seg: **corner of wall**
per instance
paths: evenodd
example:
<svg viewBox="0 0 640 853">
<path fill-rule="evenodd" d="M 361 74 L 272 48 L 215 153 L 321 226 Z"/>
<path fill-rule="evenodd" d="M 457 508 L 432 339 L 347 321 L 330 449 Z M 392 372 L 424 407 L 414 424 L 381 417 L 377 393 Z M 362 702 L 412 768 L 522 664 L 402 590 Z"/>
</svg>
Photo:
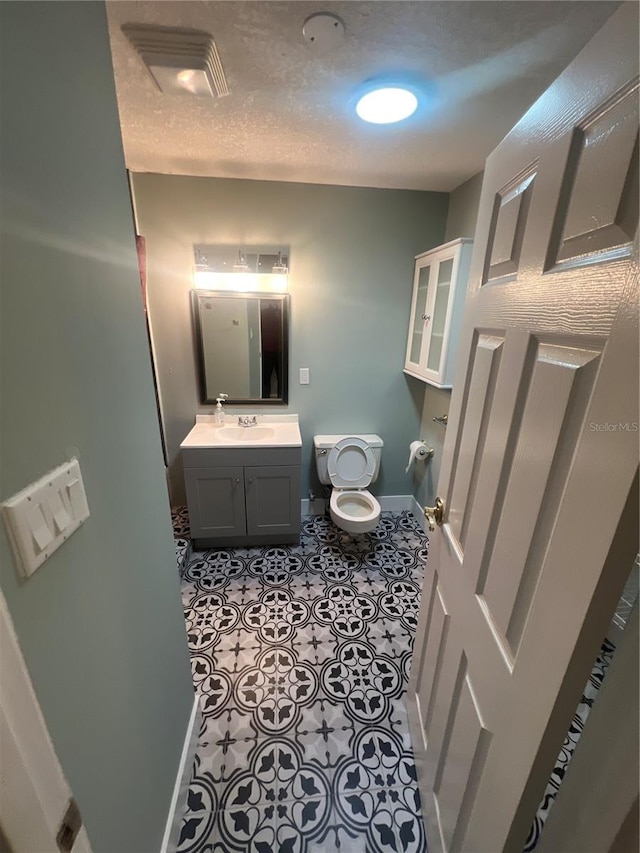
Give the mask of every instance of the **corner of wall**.
<svg viewBox="0 0 640 853">
<path fill-rule="evenodd" d="M 467 180 L 453 191 L 450 196 L 446 230 L 445 242 L 461 237 L 474 237 L 478 212 L 484 172 L 482 171 Z"/>
</svg>

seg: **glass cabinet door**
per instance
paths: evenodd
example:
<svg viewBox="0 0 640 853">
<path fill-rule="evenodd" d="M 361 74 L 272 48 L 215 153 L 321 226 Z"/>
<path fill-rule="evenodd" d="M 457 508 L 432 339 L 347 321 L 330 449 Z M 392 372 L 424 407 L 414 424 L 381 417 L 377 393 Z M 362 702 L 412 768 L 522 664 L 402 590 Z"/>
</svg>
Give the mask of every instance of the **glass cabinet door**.
<svg viewBox="0 0 640 853">
<path fill-rule="evenodd" d="M 439 264 L 437 273 L 436 294 L 429 338 L 430 342 L 427 361 L 427 368 L 439 373 L 443 351 L 443 347 L 453 268 L 453 258 L 449 258 Z"/>
<path fill-rule="evenodd" d="M 411 310 L 405 354 L 404 373 L 440 388 L 452 388 L 454 357 L 461 329 L 465 295 L 471 260 L 472 242 L 469 238 L 459 238 L 415 257 Z"/>
<path fill-rule="evenodd" d="M 418 365 L 421 363 L 421 356 L 423 352 L 423 345 L 425 340 L 426 320 L 427 314 L 426 312 L 429 293 L 429 280 L 431 269 L 430 265 L 421 267 L 419 272 L 415 302 L 415 306 L 409 358 L 409 362 Z"/>
</svg>

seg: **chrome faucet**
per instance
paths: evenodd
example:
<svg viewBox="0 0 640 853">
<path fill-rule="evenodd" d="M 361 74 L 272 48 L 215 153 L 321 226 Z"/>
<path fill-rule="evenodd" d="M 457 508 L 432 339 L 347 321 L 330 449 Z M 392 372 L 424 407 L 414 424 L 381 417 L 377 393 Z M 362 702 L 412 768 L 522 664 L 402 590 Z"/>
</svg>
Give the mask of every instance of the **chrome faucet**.
<svg viewBox="0 0 640 853">
<path fill-rule="evenodd" d="M 248 428 L 253 426 L 257 426 L 257 419 L 255 415 L 253 416 L 238 416 L 238 426 Z"/>
</svg>

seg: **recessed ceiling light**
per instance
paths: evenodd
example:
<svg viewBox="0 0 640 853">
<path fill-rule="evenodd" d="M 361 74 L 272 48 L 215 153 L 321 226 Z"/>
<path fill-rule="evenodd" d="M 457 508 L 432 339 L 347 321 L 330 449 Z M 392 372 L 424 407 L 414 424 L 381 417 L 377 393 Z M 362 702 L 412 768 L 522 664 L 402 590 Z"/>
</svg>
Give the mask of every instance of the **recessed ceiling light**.
<svg viewBox="0 0 640 853">
<path fill-rule="evenodd" d="M 418 106 L 418 99 L 415 93 L 409 89 L 399 86 L 392 86 L 386 85 L 370 90 L 359 98 L 356 105 L 357 115 L 363 120 L 370 123 L 381 124 L 395 123 L 410 117 L 416 110 Z"/>
</svg>

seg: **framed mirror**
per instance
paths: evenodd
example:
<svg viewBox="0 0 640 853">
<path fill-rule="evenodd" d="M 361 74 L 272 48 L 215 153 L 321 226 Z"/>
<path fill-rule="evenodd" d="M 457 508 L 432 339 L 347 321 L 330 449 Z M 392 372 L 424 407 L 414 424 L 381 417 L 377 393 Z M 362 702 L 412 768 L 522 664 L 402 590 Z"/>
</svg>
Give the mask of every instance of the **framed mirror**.
<svg viewBox="0 0 640 853">
<path fill-rule="evenodd" d="M 228 403 L 277 404 L 287 403 L 288 398 L 288 344 L 289 294 L 208 291 L 199 289 L 191 291 L 201 402 L 205 404 L 213 403 L 220 393 L 228 394 Z"/>
</svg>

